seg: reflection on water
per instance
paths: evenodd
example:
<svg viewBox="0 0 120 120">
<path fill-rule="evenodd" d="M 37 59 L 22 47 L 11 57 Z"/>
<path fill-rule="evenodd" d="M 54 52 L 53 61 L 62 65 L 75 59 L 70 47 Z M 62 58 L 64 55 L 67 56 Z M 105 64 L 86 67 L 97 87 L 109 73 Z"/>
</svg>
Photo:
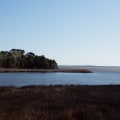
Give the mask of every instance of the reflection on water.
<svg viewBox="0 0 120 120">
<path fill-rule="evenodd" d="M 97 73 L 86 73 L 88 74 L 82 73 L 0 73 L 0 86 L 18 86 L 16 87 L 31 85 L 107 85 L 120 84 L 120 74 L 118 73 L 109 73 L 105 72 L 99 73 L 95 72 Z"/>
</svg>

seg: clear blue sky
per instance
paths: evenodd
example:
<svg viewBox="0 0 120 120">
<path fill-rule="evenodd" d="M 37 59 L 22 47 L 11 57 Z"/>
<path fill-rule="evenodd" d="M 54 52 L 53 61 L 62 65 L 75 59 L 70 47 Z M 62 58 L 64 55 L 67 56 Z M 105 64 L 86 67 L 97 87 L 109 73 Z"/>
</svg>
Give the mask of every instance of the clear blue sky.
<svg viewBox="0 0 120 120">
<path fill-rule="evenodd" d="M 0 50 L 9 50 L 15 48 L 23 49 L 27 52 L 32 51 L 36 54 L 40 55 L 44 54 L 47 57 L 55 59 L 60 65 L 111 65 L 120 66 L 120 0 L 0 0 Z"/>
</svg>

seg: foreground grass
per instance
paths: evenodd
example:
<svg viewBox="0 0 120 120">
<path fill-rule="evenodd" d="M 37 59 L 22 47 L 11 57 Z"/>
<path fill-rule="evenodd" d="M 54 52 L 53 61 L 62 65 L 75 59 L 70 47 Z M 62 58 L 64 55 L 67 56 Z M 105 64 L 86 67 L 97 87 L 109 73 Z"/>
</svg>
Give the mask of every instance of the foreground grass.
<svg viewBox="0 0 120 120">
<path fill-rule="evenodd" d="M 0 90 L 0 120 L 120 120 L 120 86 L 35 86 L 30 86 L 28 87 L 17 88 L 13 87 L 1 87 Z"/>
</svg>

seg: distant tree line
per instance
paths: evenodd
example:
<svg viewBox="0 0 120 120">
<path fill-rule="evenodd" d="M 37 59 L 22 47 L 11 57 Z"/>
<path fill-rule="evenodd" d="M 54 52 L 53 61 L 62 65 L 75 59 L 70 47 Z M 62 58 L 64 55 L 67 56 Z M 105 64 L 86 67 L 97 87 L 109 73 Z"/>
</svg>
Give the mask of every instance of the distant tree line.
<svg viewBox="0 0 120 120">
<path fill-rule="evenodd" d="M 23 68 L 38 69 L 56 69 L 58 67 L 56 61 L 54 60 L 49 59 L 44 56 L 45 55 L 40 56 L 36 55 L 32 52 L 25 53 L 25 51 L 20 49 L 12 49 L 9 51 L 0 51 L 0 67 L 7 68 Z"/>
</svg>

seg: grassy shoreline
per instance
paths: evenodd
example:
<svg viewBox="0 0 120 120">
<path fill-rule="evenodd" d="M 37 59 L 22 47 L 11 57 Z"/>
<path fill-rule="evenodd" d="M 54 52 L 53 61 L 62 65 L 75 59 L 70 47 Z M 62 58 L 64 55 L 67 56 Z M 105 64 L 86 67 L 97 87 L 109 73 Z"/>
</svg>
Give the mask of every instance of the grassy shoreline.
<svg viewBox="0 0 120 120">
<path fill-rule="evenodd" d="M 26 69 L 12 68 L 0 68 L 0 72 L 62 72 L 75 73 L 91 73 L 93 72 L 87 69 Z"/>
<path fill-rule="evenodd" d="M 14 87 L 0 87 L 0 120 L 52 120 L 120 120 L 120 85 L 98 86 L 64 86 L 60 85 L 58 86 L 30 86 L 18 88 Z"/>
</svg>

